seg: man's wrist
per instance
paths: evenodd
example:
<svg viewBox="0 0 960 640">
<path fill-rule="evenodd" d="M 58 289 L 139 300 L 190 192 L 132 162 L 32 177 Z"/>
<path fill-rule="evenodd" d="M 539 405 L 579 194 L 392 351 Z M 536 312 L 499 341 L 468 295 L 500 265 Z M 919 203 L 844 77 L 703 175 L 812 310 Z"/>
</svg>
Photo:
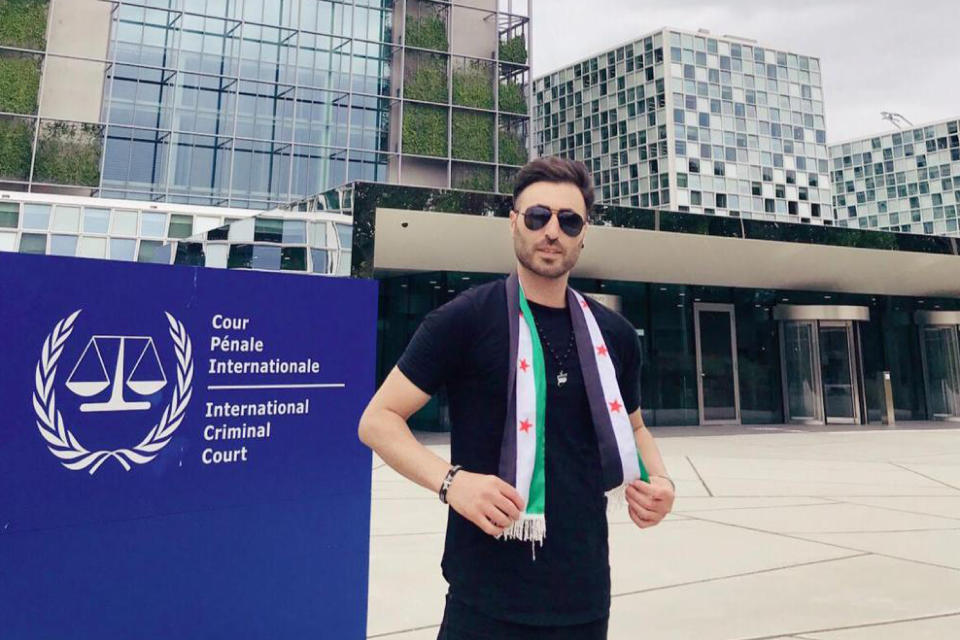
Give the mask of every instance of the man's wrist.
<svg viewBox="0 0 960 640">
<path fill-rule="evenodd" d="M 459 465 L 454 465 L 448 470 L 444 479 L 441 484 L 438 494 L 440 500 L 443 504 L 447 504 L 447 494 L 454 477 L 463 467 Z"/>
<path fill-rule="evenodd" d="M 670 483 L 672 488 L 675 493 L 676 491 L 676 486 L 674 481 L 668 476 L 660 474 L 650 474 L 650 478 L 661 478 L 666 480 Z"/>
</svg>

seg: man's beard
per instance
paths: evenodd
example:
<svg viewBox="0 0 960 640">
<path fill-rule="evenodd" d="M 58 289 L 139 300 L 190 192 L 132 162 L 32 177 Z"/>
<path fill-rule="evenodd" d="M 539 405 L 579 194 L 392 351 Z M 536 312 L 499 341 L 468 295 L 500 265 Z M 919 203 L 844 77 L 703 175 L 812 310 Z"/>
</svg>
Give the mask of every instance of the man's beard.
<svg viewBox="0 0 960 640">
<path fill-rule="evenodd" d="M 559 259 L 551 264 L 537 264 L 535 260 L 538 246 L 551 247 L 557 245 L 532 244 L 528 245 L 519 236 L 515 238 L 515 252 L 519 262 L 526 268 L 541 277 L 554 279 L 562 277 L 574 267 L 579 257 L 578 246 L 566 252 L 555 254 Z"/>
</svg>

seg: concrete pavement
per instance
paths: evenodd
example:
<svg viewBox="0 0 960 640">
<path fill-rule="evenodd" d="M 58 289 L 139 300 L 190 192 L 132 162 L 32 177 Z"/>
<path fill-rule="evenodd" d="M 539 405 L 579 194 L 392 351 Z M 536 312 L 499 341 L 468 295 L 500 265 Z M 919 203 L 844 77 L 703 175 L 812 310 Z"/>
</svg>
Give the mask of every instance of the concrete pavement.
<svg viewBox="0 0 960 640">
<path fill-rule="evenodd" d="M 679 493 L 673 513 L 653 529 L 638 530 L 624 512 L 609 517 L 613 596 L 609 640 L 762 640 L 797 638 L 812 640 L 943 640 L 960 637 L 960 426 L 951 424 L 910 422 L 891 429 L 868 426 L 838 428 L 785 426 L 652 428 Z M 447 511 L 435 496 L 402 478 L 374 456 L 368 637 L 392 640 L 435 640 L 446 586 L 439 569 Z M 449 446 L 444 435 L 420 434 L 421 439 L 443 457 L 449 457 Z"/>
</svg>

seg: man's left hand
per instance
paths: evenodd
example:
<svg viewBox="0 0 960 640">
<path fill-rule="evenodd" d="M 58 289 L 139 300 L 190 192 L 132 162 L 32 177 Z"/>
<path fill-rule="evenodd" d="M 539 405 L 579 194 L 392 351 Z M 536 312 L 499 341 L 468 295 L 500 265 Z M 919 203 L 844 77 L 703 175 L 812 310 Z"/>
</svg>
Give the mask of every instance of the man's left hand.
<svg viewBox="0 0 960 640">
<path fill-rule="evenodd" d="M 650 484 L 641 480 L 636 480 L 628 485 L 626 489 L 626 498 L 630 517 L 639 528 L 647 528 L 657 524 L 672 510 L 675 494 L 671 483 L 664 478 L 656 476 L 650 476 Z"/>
</svg>

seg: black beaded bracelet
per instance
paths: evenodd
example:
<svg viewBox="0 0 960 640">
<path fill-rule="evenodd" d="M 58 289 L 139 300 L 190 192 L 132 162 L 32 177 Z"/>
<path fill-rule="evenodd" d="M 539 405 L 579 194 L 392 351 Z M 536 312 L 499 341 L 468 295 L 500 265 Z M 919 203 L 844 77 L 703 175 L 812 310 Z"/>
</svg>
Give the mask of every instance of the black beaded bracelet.
<svg viewBox="0 0 960 640">
<path fill-rule="evenodd" d="M 457 465 L 453 465 L 447 473 L 443 481 L 439 490 L 439 499 L 443 504 L 447 504 L 447 492 L 452 481 L 457 472 L 461 470 L 463 466 Z"/>
</svg>

